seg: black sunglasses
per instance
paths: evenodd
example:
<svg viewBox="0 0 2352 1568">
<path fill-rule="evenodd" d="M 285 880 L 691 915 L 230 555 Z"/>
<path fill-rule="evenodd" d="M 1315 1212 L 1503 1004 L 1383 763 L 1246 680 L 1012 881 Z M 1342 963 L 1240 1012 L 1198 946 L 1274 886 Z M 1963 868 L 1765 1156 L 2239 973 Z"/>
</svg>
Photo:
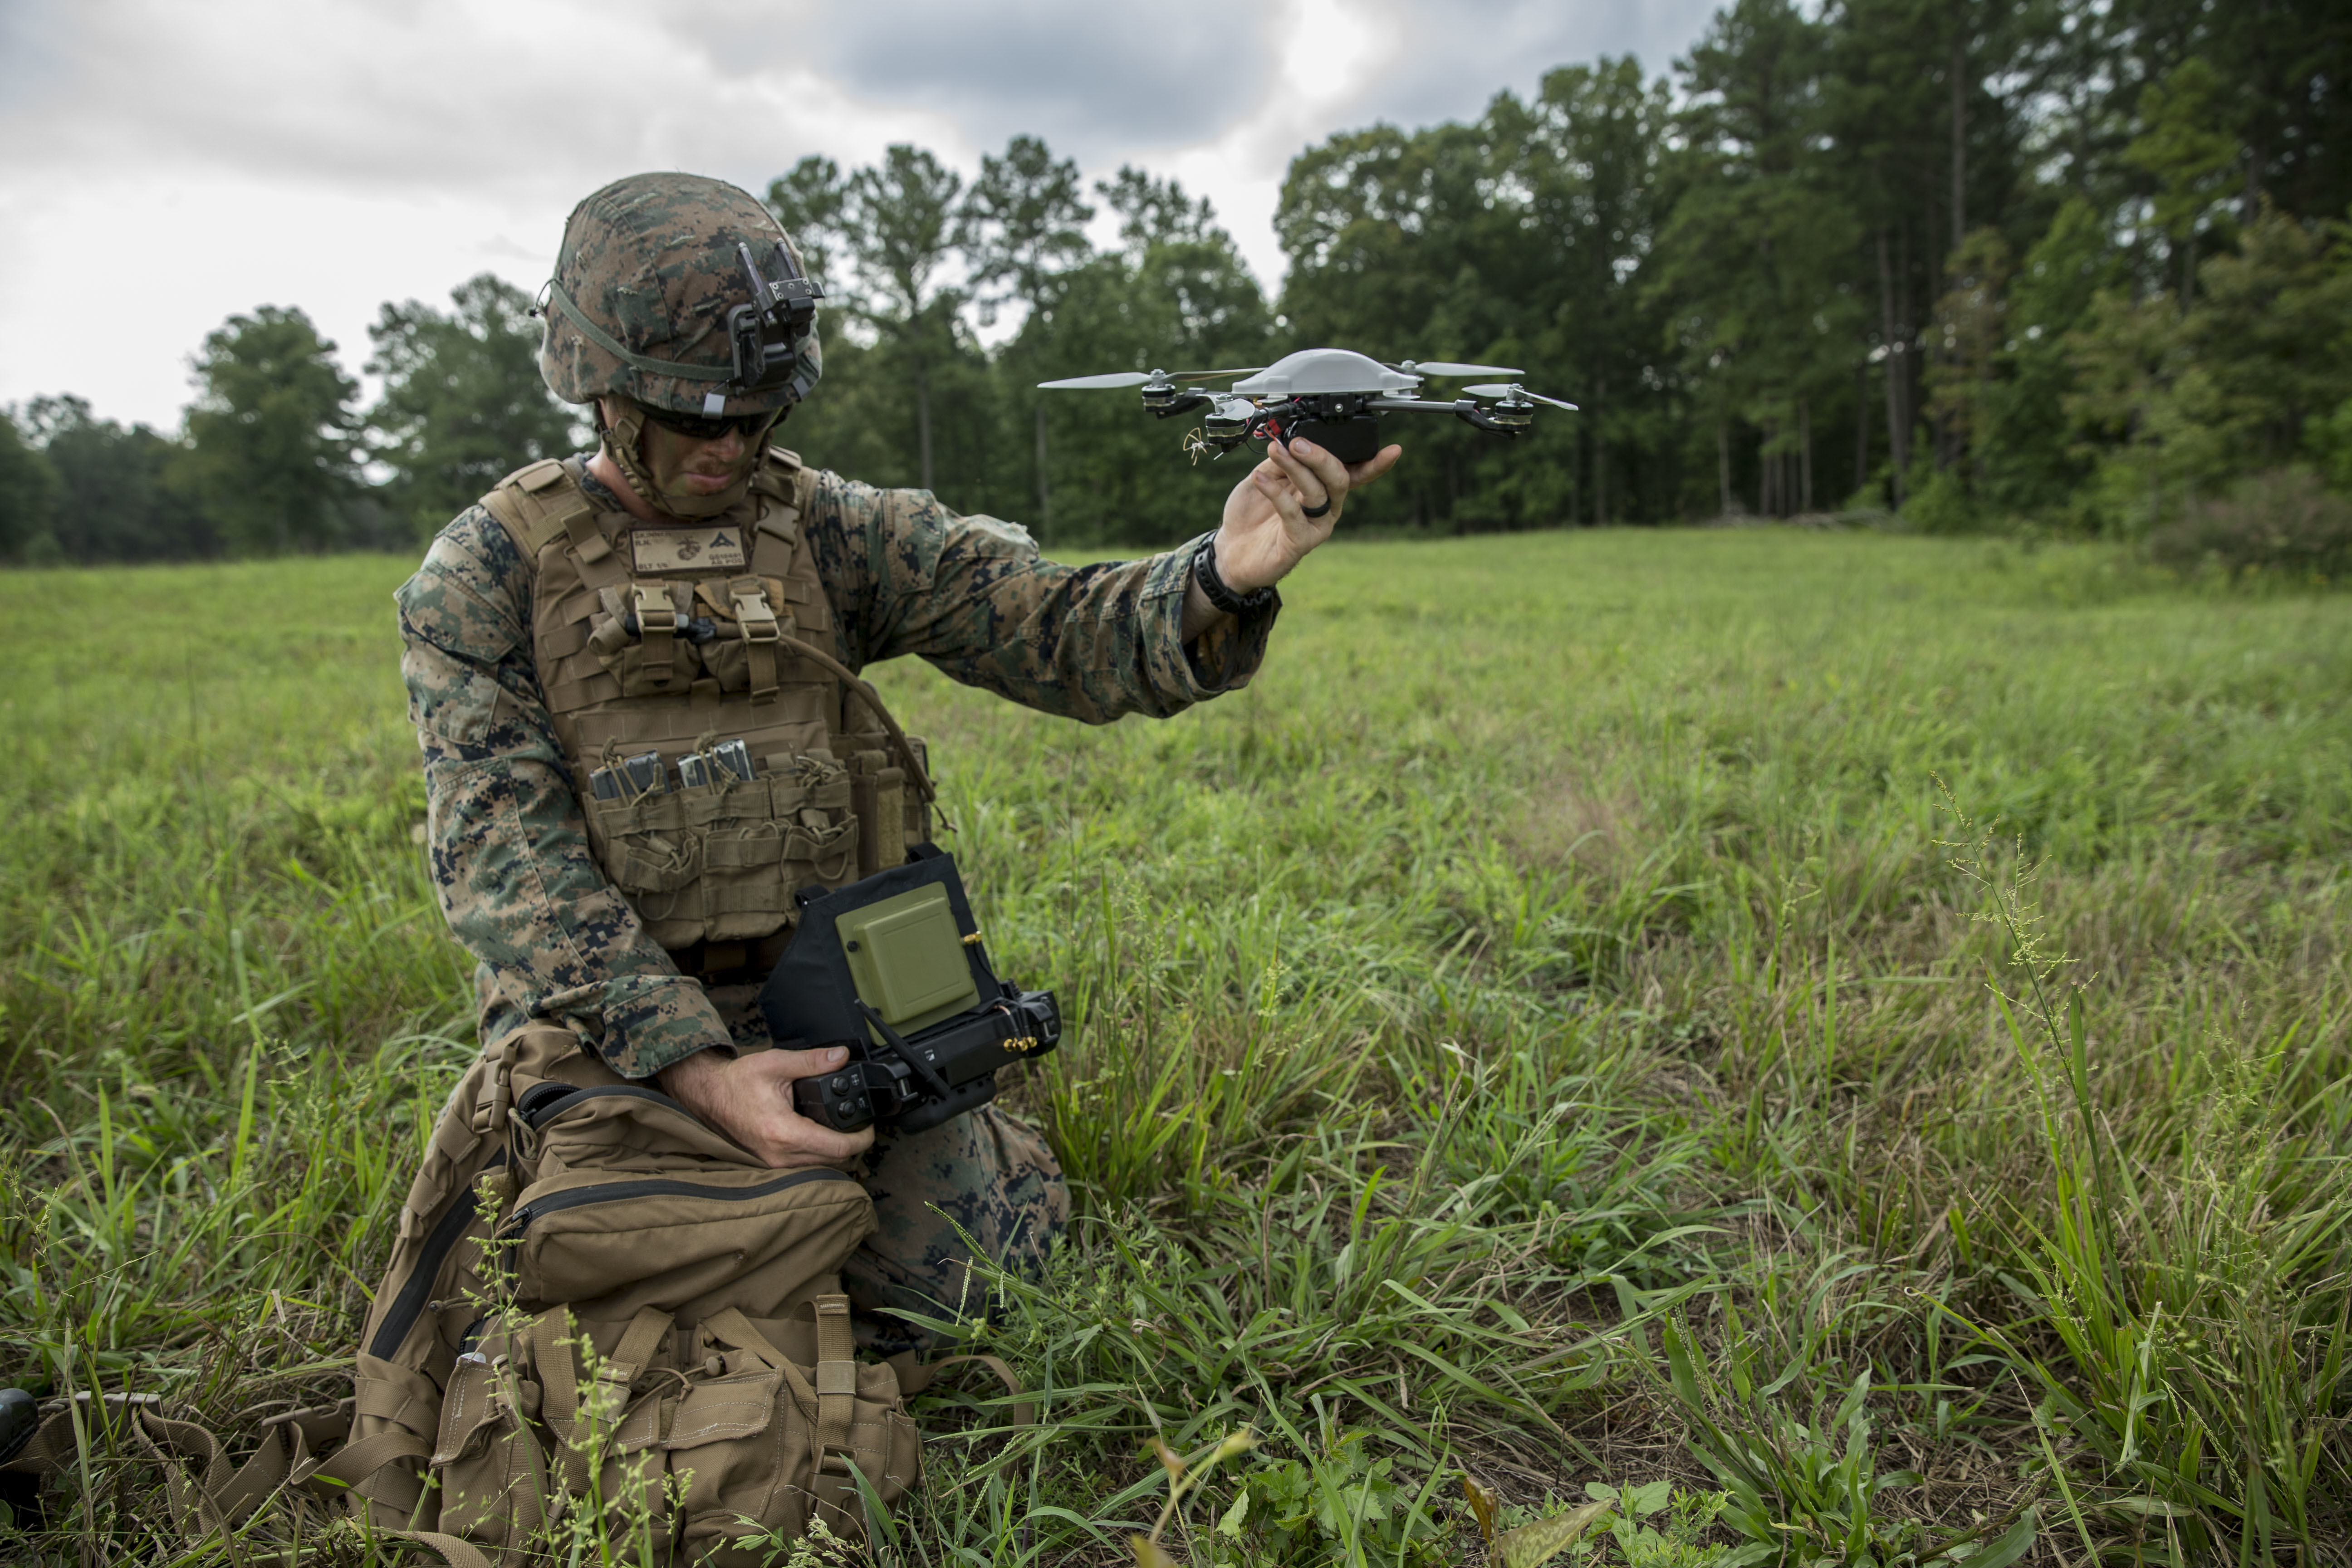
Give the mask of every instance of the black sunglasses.
<svg viewBox="0 0 2352 1568">
<path fill-rule="evenodd" d="M 782 412 L 773 410 L 732 416 L 716 417 L 687 415 L 665 410 L 646 410 L 648 420 L 677 434 L 698 441 L 716 441 L 731 432 L 739 434 L 748 441 L 755 441 L 779 420 Z"/>
</svg>

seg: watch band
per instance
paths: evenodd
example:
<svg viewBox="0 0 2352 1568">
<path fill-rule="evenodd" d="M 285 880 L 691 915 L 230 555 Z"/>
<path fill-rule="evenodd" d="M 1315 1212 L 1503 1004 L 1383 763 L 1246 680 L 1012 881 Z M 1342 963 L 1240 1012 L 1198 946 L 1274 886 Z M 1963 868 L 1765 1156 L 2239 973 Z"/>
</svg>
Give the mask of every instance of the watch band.
<svg viewBox="0 0 2352 1568">
<path fill-rule="evenodd" d="M 1237 616 L 1250 615 L 1279 604 L 1279 595 L 1271 584 L 1246 595 L 1236 595 L 1217 572 L 1214 556 L 1214 538 L 1213 534 L 1196 549 L 1192 563 L 1193 575 L 1212 606 L 1223 613 Z"/>
</svg>

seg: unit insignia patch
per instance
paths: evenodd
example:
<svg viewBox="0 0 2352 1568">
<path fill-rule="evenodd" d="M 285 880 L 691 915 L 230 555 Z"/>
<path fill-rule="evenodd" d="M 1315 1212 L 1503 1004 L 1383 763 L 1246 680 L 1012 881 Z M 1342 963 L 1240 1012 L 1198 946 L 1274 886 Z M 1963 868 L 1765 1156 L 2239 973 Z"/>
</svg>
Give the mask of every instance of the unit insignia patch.
<svg viewBox="0 0 2352 1568">
<path fill-rule="evenodd" d="M 631 535 L 635 570 L 642 574 L 707 568 L 725 570 L 741 569 L 747 563 L 741 531 L 730 525 L 713 528 L 636 528 Z"/>
</svg>

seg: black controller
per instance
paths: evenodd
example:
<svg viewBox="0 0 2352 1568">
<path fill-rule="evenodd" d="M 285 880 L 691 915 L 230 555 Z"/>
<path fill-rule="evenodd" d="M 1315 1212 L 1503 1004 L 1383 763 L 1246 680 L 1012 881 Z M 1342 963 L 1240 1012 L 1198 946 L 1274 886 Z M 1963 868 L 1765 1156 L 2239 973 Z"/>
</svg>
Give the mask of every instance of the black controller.
<svg viewBox="0 0 2352 1568">
<path fill-rule="evenodd" d="M 866 1020 L 886 1041 L 879 1047 L 856 1038 L 839 1042 L 851 1052 L 851 1060 L 834 1074 L 799 1080 L 794 1086 L 795 1104 L 802 1115 L 838 1131 L 854 1131 L 881 1121 L 910 1131 L 934 1127 L 988 1102 L 996 1093 L 995 1071 L 1007 1063 L 1054 1049 L 1059 1043 L 1062 1023 L 1052 992 L 1013 992 L 1007 986 L 1006 994 L 973 1012 L 960 1015 L 910 1037 L 900 1037 L 869 1010 Z"/>
</svg>

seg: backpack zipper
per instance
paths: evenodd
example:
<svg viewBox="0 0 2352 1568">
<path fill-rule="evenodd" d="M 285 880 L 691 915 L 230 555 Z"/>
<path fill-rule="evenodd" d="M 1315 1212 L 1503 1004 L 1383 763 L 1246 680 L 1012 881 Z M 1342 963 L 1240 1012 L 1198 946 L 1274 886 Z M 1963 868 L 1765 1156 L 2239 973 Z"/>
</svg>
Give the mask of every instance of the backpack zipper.
<svg viewBox="0 0 2352 1568">
<path fill-rule="evenodd" d="M 845 1173 L 825 1166 L 788 1173 L 756 1186 L 740 1189 L 715 1188 L 697 1183 L 667 1178 L 643 1178 L 604 1184 L 547 1195 L 517 1208 L 494 1238 L 500 1242 L 518 1242 L 530 1226 L 552 1214 L 607 1202 L 618 1202 L 650 1196 L 686 1196 L 719 1202 L 746 1201 L 766 1196 L 811 1181 L 852 1181 Z"/>
<path fill-rule="evenodd" d="M 677 1111 L 698 1125 L 707 1125 L 672 1098 L 656 1091 L 631 1085 L 618 1085 L 575 1089 L 561 1094 L 524 1112 L 524 1121 L 535 1131 L 585 1100 L 597 1098 L 623 1098 L 645 1100 Z"/>
<path fill-rule="evenodd" d="M 391 1309 L 370 1344 L 368 1353 L 381 1360 L 391 1361 L 425 1306 L 443 1262 L 477 1215 L 475 1181 L 469 1180 L 426 1238 L 415 1268 L 403 1284 Z M 507 1152 L 502 1146 L 481 1169 L 484 1173 L 507 1163 Z"/>
</svg>

